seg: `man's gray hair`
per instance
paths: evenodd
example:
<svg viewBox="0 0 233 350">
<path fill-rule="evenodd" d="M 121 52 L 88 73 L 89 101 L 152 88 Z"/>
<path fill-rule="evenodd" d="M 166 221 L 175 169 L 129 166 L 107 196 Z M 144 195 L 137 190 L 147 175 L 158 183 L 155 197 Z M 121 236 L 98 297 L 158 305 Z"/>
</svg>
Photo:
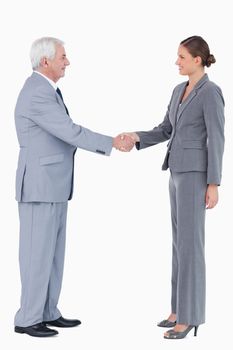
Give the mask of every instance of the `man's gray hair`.
<svg viewBox="0 0 233 350">
<path fill-rule="evenodd" d="M 35 70 L 39 68 L 41 60 L 45 57 L 49 59 L 53 59 L 55 57 L 56 51 L 56 46 L 59 45 L 64 46 L 64 42 L 59 39 L 51 37 L 43 37 L 34 41 L 31 47 L 30 53 L 30 57 L 32 66 L 32 69 Z"/>
</svg>

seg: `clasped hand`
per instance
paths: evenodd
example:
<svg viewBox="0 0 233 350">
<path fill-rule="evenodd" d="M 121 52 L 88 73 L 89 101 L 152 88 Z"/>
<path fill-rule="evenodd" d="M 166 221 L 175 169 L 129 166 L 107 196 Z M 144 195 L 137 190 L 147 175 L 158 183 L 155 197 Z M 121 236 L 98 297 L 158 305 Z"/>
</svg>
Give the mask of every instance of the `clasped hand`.
<svg viewBox="0 0 233 350">
<path fill-rule="evenodd" d="M 117 136 L 113 139 L 113 147 L 120 151 L 124 152 L 128 152 L 131 151 L 135 144 L 135 143 L 140 141 L 139 137 L 136 133 L 132 132 L 128 132 L 130 133 L 122 133 Z"/>
</svg>

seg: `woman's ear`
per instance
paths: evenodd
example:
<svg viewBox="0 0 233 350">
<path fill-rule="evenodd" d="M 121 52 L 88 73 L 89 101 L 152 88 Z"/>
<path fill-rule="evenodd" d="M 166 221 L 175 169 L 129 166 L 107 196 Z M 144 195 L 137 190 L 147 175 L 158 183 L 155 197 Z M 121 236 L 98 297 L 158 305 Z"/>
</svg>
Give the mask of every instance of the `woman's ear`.
<svg viewBox="0 0 233 350">
<path fill-rule="evenodd" d="M 202 65 L 202 60 L 200 56 L 196 56 L 195 59 L 195 63 L 198 65 Z"/>
</svg>

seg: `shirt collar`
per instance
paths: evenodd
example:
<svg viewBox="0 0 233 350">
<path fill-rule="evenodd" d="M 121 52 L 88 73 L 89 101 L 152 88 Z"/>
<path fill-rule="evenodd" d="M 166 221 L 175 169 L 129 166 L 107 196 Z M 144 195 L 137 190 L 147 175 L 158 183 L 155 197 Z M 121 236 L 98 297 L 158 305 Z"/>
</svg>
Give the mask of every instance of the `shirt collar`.
<svg viewBox="0 0 233 350">
<path fill-rule="evenodd" d="M 56 91 L 57 87 L 56 83 L 43 74 L 38 71 L 35 70 L 34 72 L 40 75 L 46 79 L 52 86 Z"/>
</svg>

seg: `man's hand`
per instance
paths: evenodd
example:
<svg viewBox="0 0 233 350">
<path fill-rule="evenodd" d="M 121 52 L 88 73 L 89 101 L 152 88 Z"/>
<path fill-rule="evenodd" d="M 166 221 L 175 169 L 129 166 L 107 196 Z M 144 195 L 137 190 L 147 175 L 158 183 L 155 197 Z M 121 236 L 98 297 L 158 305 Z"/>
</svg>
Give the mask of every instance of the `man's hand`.
<svg viewBox="0 0 233 350">
<path fill-rule="evenodd" d="M 130 136 L 127 134 L 121 134 L 119 135 L 113 139 L 113 147 L 123 152 L 127 152 L 131 151 L 135 144 L 135 140 Z"/>
<path fill-rule="evenodd" d="M 206 209 L 211 209 L 215 207 L 218 202 L 218 186 L 214 184 L 209 184 L 207 188 L 206 195 L 206 200 L 205 198 L 206 204 Z"/>
</svg>

